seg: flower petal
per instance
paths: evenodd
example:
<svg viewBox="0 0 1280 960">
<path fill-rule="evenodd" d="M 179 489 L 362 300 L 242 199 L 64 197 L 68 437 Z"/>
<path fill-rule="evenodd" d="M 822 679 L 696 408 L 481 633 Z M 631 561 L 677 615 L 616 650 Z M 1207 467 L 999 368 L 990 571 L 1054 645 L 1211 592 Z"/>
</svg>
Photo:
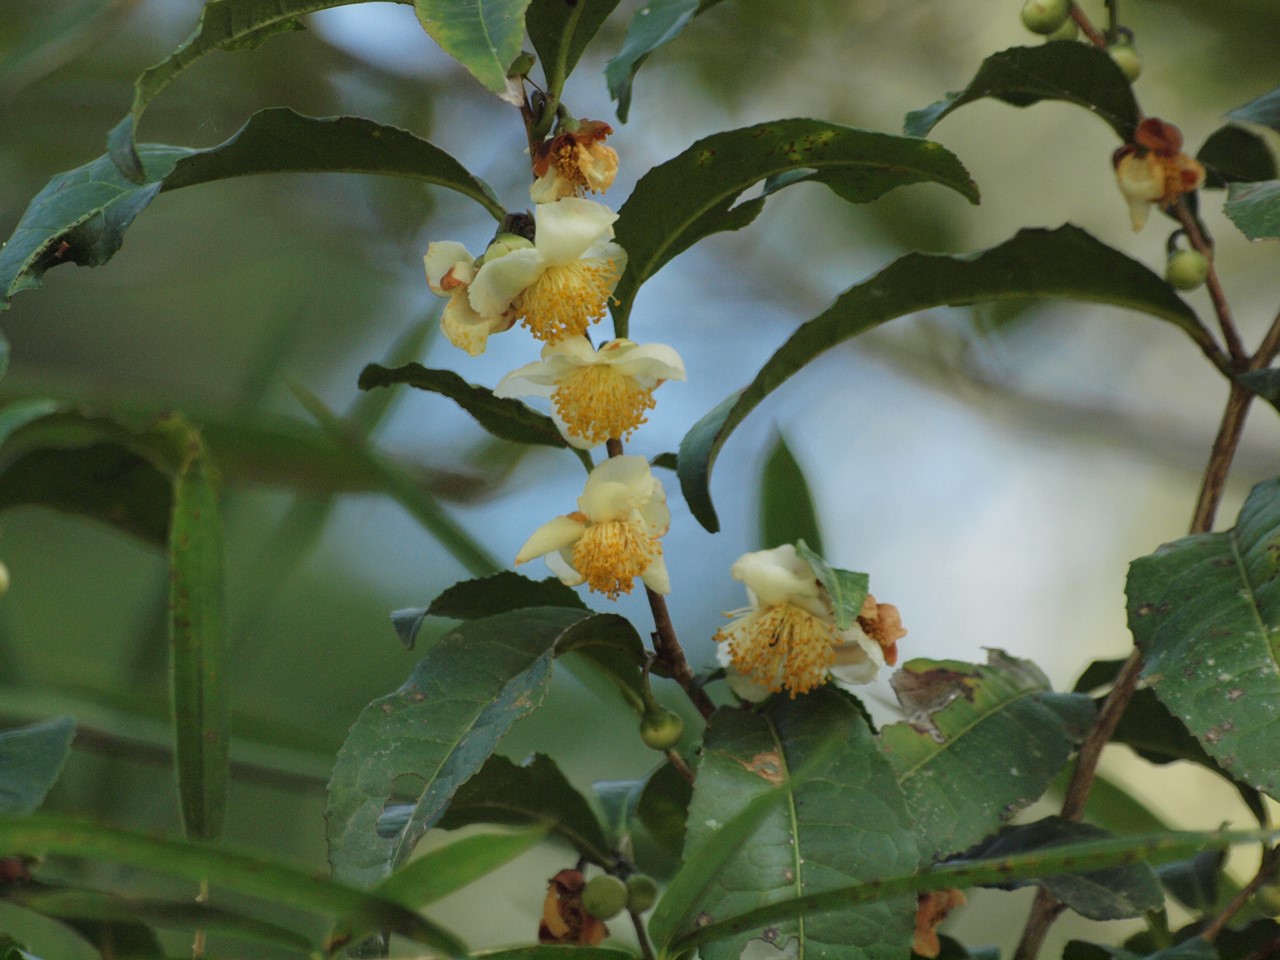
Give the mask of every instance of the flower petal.
<svg viewBox="0 0 1280 960">
<path fill-rule="evenodd" d="M 545 558 L 545 562 L 554 575 L 558 577 L 563 584 L 572 587 L 580 585 L 587 579 L 573 567 L 569 561 L 573 555 L 568 549 L 554 552 L 548 553 Z"/>
<path fill-rule="evenodd" d="M 448 296 L 451 292 L 441 288 L 440 284 L 445 275 L 459 263 L 464 262 L 470 265 L 474 261 L 463 244 L 455 241 L 431 242 L 424 257 L 424 266 L 429 286 L 436 295 Z M 468 276 L 457 278 L 465 281 L 470 280 Z"/>
<path fill-rule="evenodd" d="M 510 306 L 512 301 L 537 279 L 545 267 L 537 251 L 533 249 L 517 249 L 492 261 L 486 260 L 477 272 L 468 289 L 471 306 L 480 313 L 487 315 L 503 314 Z"/>
<path fill-rule="evenodd" d="M 501 398 L 528 396 L 547 398 L 554 392 L 556 381 L 555 371 L 549 364 L 542 361 L 535 361 L 506 374 L 493 389 L 494 396 Z"/>
<path fill-rule="evenodd" d="M 731 567 L 732 576 L 746 585 L 755 602 L 764 607 L 788 601 L 807 608 L 811 605 L 802 601 L 818 598 L 820 588 L 811 567 L 796 552 L 794 545 L 785 544 L 771 550 L 758 551 L 744 554 Z"/>
<path fill-rule="evenodd" d="M 665 595 L 671 593 L 670 577 L 663 557 L 659 554 L 650 564 L 641 575 L 641 579 L 649 589 L 658 594 Z"/>
<path fill-rule="evenodd" d="M 884 662 L 883 654 L 878 644 L 864 636 L 861 631 L 856 629 L 844 632 L 843 636 L 848 642 L 834 648 L 835 661 L 829 669 L 831 676 L 841 688 L 848 689 L 871 682 L 877 677 L 880 668 Z"/>
<path fill-rule="evenodd" d="M 493 333 L 509 328 L 510 323 L 501 317 L 483 317 L 470 308 L 465 290 L 459 289 L 454 291 L 441 316 L 441 329 L 450 343 L 475 357 L 485 352 L 488 337 Z"/>
<path fill-rule="evenodd" d="M 521 548 L 514 562 L 518 565 L 534 558 L 567 548 L 578 541 L 586 530 L 586 520 L 578 515 L 563 515 L 553 519 L 536 530 Z"/>
<path fill-rule="evenodd" d="M 664 344 L 636 344 L 610 349 L 610 344 L 606 343 L 600 347 L 600 355 L 618 371 L 634 378 L 643 386 L 651 388 L 657 381 L 670 380 L 686 380 L 686 372 L 682 359 L 674 349 Z M 610 341 L 617 344 L 621 341 Z"/>
<path fill-rule="evenodd" d="M 534 243 L 538 252 L 547 264 L 565 264 L 578 259 L 596 243 L 613 238 L 612 225 L 618 215 L 604 204 L 573 197 L 568 197 L 553 203 L 536 205 L 534 214 L 536 227 Z"/>
</svg>

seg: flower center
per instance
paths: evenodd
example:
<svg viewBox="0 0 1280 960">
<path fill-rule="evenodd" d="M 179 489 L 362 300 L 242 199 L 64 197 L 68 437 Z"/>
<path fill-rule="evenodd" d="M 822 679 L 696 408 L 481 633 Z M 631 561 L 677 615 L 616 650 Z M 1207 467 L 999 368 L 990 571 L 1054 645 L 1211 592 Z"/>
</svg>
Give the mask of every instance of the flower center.
<svg viewBox="0 0 1280 960">
<path fill-rule="evenodd" d="M 608 298 L 618 278 L 613 260 L 579 259 L 569 263 L 550 266 L 522 293 L 514 305 L 536 339 L 554 343 L 569 336 L 584 335 L 589 325 L 604 316 Z"/>
<path fill-rule="evenodd" d="M 644 412 L 654 407 L 653 388 L 643 388 L 636 380 L 603 363 L 576 369 L 552 392 L 552 401 L 570 434 L 594 444 L 600 444 L 611 438 L 626 439 L 634 429 L 648 420 Z"/>
<path fill-rule="evenodd" d="M 717 642 L 728 642 L 732 663 L 738 671 L 773 692 L 788 690 L 792 699 L 826 683 L 828 670 L 835 661 L 834 646 L 840 642 L 833 623 L 792 604 L 783 602 L 749 613 L 716 633 Z"/>
<path fill-rule="evenodd" d="M 661 547 L 657 540 L 646 533 L 636 524 L 617 520 L 591 524 L 573 547 L 573 566 L 586 581 L 591 589 L 615 600 L 620 593 L 628 593 L 632 590 L 634 578 L 640 576 L 661 553 Z"/>
</svg>

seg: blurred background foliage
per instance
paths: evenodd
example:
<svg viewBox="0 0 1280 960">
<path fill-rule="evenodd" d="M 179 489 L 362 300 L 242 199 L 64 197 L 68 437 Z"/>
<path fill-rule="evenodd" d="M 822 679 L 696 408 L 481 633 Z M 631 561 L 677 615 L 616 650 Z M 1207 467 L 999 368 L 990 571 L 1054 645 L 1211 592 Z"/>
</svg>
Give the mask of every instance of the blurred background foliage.
<svg viewBox="0 0 1280 960">
<path fill-rule="evenodd" d="M 357 402 L 356 374 L 439 307 L 422 279 L 421 256 L 429 240 L 460 239 L 476 250 L 489 238 L 489 218 L 460 198 L 398 179 L 290 175 L 225 182 L 160 197 L 135 223 L 120 254 L 104 269 L 58 269 L 1 318 L 13 359 L 0 393 L 77 400 L 93 409 L 178 410 L 207 427 L 214 452 L 244 450 L 249 427 L 282 430 L 311 450 L 282 476 L 271 440 L 253 456 L 225 455 L 237 771 L 227 841 L 321 864 L 323 782 L 356 711 L 403 680 L 417 658 L 398 645 L 386 612 L 423 604 L 467 572 L 368 476 L 353 475 L 290 390 L 297 383 L 341 413 Z M 1226 387 L 1176 331 L 1120 311 L 1076 304 L 938 311 L 895 324 L 828 353 L 759 410 L 721 456 L 715 491 L 727 532 L 711 538 L 691 520 L 668 473 L 675 526 L 665 548 L 676 585 L 671 609 L 695 665 L 711 663 L 710 635 L 743 595 L 726 570 L 738 553 L 758 546 L 759 468 L 781 431 L 811 482 L 829 562 L 871 573 L 872 590 L 904 611 L 904 655 L 982 660 L 985 645 L 1037 660 L 1065 688 L 1092 658 L 1126 653 L 1122 580 L 1128 561 L 1184 533 Z M 998 244 L 1021 226 L 1076 223 L 1160 271 L 1168 220 L 1134 236 L 1111 173 L 1112 132 L 1088 114 L 1057 103 L 1021 110 L 986 101 L 945 120 L 932 135 L 963 159 L 984 193 L 980 208 L 933 186 L 908 187 L 866 207 L 840 204 L 817 186 L 786 191 L 747 231 L 715 237 L 645 286 L 632 317 L 634 338 L 673 343 L 689 365 L 689 383 L 670 385 L 631 449 L 652 456 L 675 448 L 689 424 L 749 377 L 795 325 L 817 314 L 835 294 L 909 249 L 961 252 Z M 899 132 L 903 114 L 964 86 L 986 54 L 1026 42 L 1014 0 L 813 0 L 800 4 L 737 0 L 716 6 L 640 71 L 630 121 L 613 136 L 623 170 L 607 200 L 617 207 L 643 171 L 708 133 L 789 115 Z M 82 733 L 51 807 L 168 831 L 179 828 L 166 749 L 166 565 L 158 551 L 91 521 L 26 507 L 0 517 L 0 553 L 14 580 L 0 607 L 0 723 L 72 713 Z M 409 129 L 455 155 L 515 209 L 527 204 L 523 133 L 517 116 L 433 47 L 405 5 L 371 3 L 330 11 L 250 52 L 210 55 L 177 80 L 146 113 L 139 139 L 207 147 L 228 137 L 256 109 L 280 103 L 312 115 L 357 114 Z M 52 175 L 94 159 L 131 100 L 133 79 L 183 40 L 200 14 L 195 0 L 0 0 L 0 232 L 7 236 L 29 200 Z M 536 524 L 572 508 L 582 475 L 572 455 L 499 445 L 444 399 L 401 391 L 376 437 L 487 550 L 506 563 Z M 1276 86 L 1280 7 L 1271 0 L 1120 0 L 1147 66 L 1135 89 L 1146 111 L 1179 125 L 1193 149 L 1219 125 L 1222 113 Z M 550 747 L 577 783 L 642 775 L 652 762 L 625 716 L 566 678 L 547 706 L 517 728 L 501 749 L 515 758 Z M 1220 214 L 1220 193 L 1203 200 L 1237 319 L 1252 345 L 1276 309 L 1276 245 L 1247 243 Z M 1248 819 L 1229 788 L 1198 776 L 1170 809 L 1166 773 L 1116 752 L 1107 769 L 1179 827 Z M 566 100 L 577 115 L 613 120 L 601 73 L 639 3 L 623 2 L 570 83 Z M 533 355 L 528 339 L 511 335 L 474 361 L 433 338 L 419 358 L 488 385 Z M 1227 526 L 1250 484 L 1277 471 L 1274 412 L 1255 411 L 1221 517 Z M 530 869 L 532 889 L 495 888 L 511 924 L 468 894 L 496 941 L 529 935 L 554 851 Z M 584 718 L 616 747 L 603 756 L 580 739 Z M 631 597 L 619 606 L 646 634 L 648 611 Z M 888 716 L 890 695 L 880 686 L 871 705 Z M 1204 292 L 1189 298 L 1207 316 Z"/>
</svg>

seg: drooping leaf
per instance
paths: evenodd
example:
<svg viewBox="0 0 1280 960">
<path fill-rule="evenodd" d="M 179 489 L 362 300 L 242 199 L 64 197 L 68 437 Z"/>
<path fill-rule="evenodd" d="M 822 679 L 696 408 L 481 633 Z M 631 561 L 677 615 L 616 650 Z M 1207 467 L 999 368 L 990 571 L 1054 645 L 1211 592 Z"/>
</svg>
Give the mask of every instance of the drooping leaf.
<svg viewBox="0 0 1280 960">
<path fill-rule="evenodd" d="M 1231 530 L 1188 536 L 1132 563 L 1127 584 L 1129 626 L 1144 655 L 1144 677 L 1170 711 L 1198 738 L 1203 747 L 1230 775 L 1274 796 L 1280 795 L 1280 754 L 1274 747 L 1280 740 L 1280 658 L 1276 640 L 1280 619 L 1280 479 L 1255 485 Z"/>
<path fill-rule="evenodd" d="M 803 540 L 818 554 L 822 554 L 822 542 L 814 503 L 803 471 L 783 438 L 780 434 L 765 460 L 762 473 L 760 501 L 761 517 L 760 548 L 767 549 Z"/>
<path fill-rule="evenodd" d="M 1225 115 L 1230 119 L 1263 125 L 1280 133 L 1280 88 L 1276 88 L 1229 112 Z"/>
<path fill-rule="evenodd" d="M 652 876 L 665 879 L 672 877 L 681 865 L 688 805 L 691 797 L 691 783 L 669 763 L 663 763 L 644 778 L 620 781 L 599 781 L 592 785 L 616 849 L 633 863 L 637 869 Z"/>
<path fill-rule="evenodd" d="M 683 492 L 695 517 L 712 533 L 719 529 L 709 490 L 710 471 L 721 447 L 729 435 L 764 398 L 814 358 L 834 346 L 891 319 L 934 307 L 997 300 L 1056 298 L 1117 305 L 1144 312 L 1174 324 L 1209 350 L 1209 334 L 1200 326 L 1192 309 L 1154 272 L 1076 227 L 1065 225 L 1054 230 L 1025 229 L 1003 244 L 976 255 L 956 256 L 913 253 L 899 259 L 874 276 L 842 293 L 824 313 L 800 327 L 760 370 L 748 387 L 726 399 L 689 429 L 681 444 L 678 468 Z"/>
<path fill-rule="evenodd" d="M 413 0 L 418 18 L 423 27 L 445 52 L 455 59 L 492 92 L 514 103 L 519 103 L 520 92 L 509 90 L 507 70 L 520 54 L 525 30 L 525 12 L 531 0 Z"/>
<path fill-rule="evenodd" d="M 1228 184 L 1228 198 L 1224 205 L 1224 212 L 1247 238 L 1254 240 L 1280 238 L 1280 180 L 1273 179 L 1258 182 Z"/>
<path fill-rule="evenodd" d="M 1095 920 L 1121 919 L 1136 916 L 1161 907 L 1164 897 L 1152 869 L 1143 863 L 1046 876 L 1038 881 L 1056 898 L 1083 916 Z M 1048 817 L 1033 823 L 1006 827 L 997 835 L 969 850 L 965 855 L 966 860 L 995 858 L 1051 848 L 1079 841 L 1107 838 L 1111 835 L 1095 826 L 1054 817 Z M 1016 880 L 1007 884 L 999 882 L 992 885 L 1011 888 L 1025 885 L 1025 881 Z M 1089 865 L 1086 859 L 1079 866 Z"/>
<path fill-rule="evenodd" d="M 0 814 L 19 815 L 32 813 L 38 808 L 56 781 L 69 754 L 75 731 L 75 721 L 70 717 L 62 717 L 30 726 L 0 731 Z"/>
<path fill-rule="evenodd" d="M 628 265 L 615 291 L 614 324 L 618 337 L 627 336 L 627 322 L 637 290 L 666 263 L 704 237 L 723 231 L 740 229 L 753 221 L 770 193 L 795 183 L 820 182 L 848 202 L 868 203 L 895 188 L 921 182 L 940 183 L 976 203 L 978 191 L 959 159 L 936 143 L 860 130 L 808 119 L 786 119 L 715 134 L 698 141 L 676 157 L 648 171 L 619 211 L 615 229 L 617 241 L 628 253 Z M 734 205 L 741 193 L 765 180 L 765 195 Z"/>
<path fill-rule="evenodd" d="M 869 578 L 867 574 L 833 568 L 804 542 L 796 543 L 797 554 L 810 565 L 819 581 L 831 599 L 835 623 L 838 629 L 845 630 L 853 626 L 861 611 L 869 591 Z"/>
<path fill-rule="evenodd" d="M 908 720 L 882 727 L 879 740 L 906 796 L 922 857 L 932 861 L 971 847 L 1044 793 L 1094 719 L 1094 709 L 1087 695 L 1052 692 L 1046 677 L 1034 664 L 991 649 L 987 665 L 917 659 L 906 663 L 890 680 Z"/>
<path fill-rule="evenodd" d="M 536 754 L 520 766 L 499 755 L 491 756 L 478 773 L 460 787 L 437 826 L 443 829 L 454 829 L 476 823 L 489 823 L 519 826 L 536 826 L 567 843 L 581 856 L 600 866 L 611 866 L 615 861 L 603 827 L 583 795 L 570 784 L 553 760 L 542 754 Z"/>
<path fill-rule="evenodd" d="M 576 65 L 586 47 L 618 4 L 619 0 L 591 0 L 585 3 L 578 0 L 532 0 L 526 12 L 526 26 L 535 50 L 542 64 L 548 90 L 559 90 Z"/>
<path fill-rule="evenodd" d="M 1061 100 L 1082 106 L 1108 123 L 1123 141 L 1130 142 L 1138 122 L 1139 112 L 1129 81 L 1107 52 L 1088 44 L 1072 43 L 1050 43 L 1032 47 L 1014 47 L 986 57 L 967 87 L 929 106 L 907 114 L 903 131 L 912 136 L 926 136 L 942 118 L 964 105 L 989 96 L 1018 107 L 1025 107 L 1044 100 Z"/>
<path fill-rule="evenodd" d="M 14 293 L 39 285 L 46 270 L 65 262 L 95 267 L 106 262 L 120 249 L 126 229 L 159 192 L 247 175 L 294 172 L 353 172 L 405 177 L 452 189 L 478 202 L 499 219 L 504 212 L 488 186 L 435 146 L 405 131 L 357 117 L 311 118 L 285 108 L 269 108 L 254 114 L 240 130 L 221 144 L 202 150 L 144 143 L 136 149 L 146 182 L 140 185 L 123 176 L 107 155 L 53 178 L 29 204 L 8 242 L 0 252 L 0 309 Z"/>
<path fill-rule="evenodd" d="M 414 909 L 420 909 L 450 894 L 491 873 L 532 848 L 545 837 L 544 830 L 529 829 L 512 833 L 495 833 L 475 834 L 434 850 L 414 859 L 375 888 L 376 893 Z"/>
<path fill-rule="evenodd" d="M 747 842 L 733 845 L 733 854 L 697 904 L 694 924 L 679 923 L 671 932 L 679 937 L 695 928 L 780 899 L 832 889 L 857 880 L 912 871 L 918 860 L 906 803 L 862 716 L 844 697 L 826 689 L 796 700 L 773 698 L 761 712 L 722 708 L 710 721 L 689 812 L 685 858 L 716 840 L 719 827 L 754 800 L 784 784 L 833 738 L 838 744 L 804 780 L 784 787 L 788 802 L 773 806 Z M 760 938 L 782 949 L 792 937 L 798 941 L 798 956 L 885 958 L 904 955 L 914 927 L 915 899 L 902 897 L 891 902 L 812 914 L 702 945 L 699 953 L 708 960 L 737 958 L 749 940 Z"/>
<path fill-rule="evenodd" d="M 1195 156 L 1206 169 L 1205 188 L 1223 188 L 1233 182 L 1251 182 L 1275 179 L 1277 175 L 1275 160 L 1265 141 L 1251 131 L 1230 124 L 1217 129 L 1205 142 Z"/>
<path fill-rule="evenodd" d="M 621 51 L 607 64 L 605 74 L 611 98 L 617 101 L 617 114 L 620 121 L 626 123 L 629 111 L 634 77 L 639 68 L 651 53 L 675 39 L 697 15 L 716 5 L 721 0 L 651 0 L 637 10 L 628 27 Z"/>
</svg>

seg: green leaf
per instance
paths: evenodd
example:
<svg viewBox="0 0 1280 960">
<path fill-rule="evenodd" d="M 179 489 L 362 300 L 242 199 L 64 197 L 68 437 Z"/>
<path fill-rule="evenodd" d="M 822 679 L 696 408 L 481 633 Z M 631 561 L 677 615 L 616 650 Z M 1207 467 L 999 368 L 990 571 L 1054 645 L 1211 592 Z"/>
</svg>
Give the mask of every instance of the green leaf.
<svg viewBox="0 0 1280 960">
<path fill-rule="evenodd" d="M 749 386 L 727 399 L 696 423 L 684 437 L 678 457 L 681 487 L 695 517 L 712 533 L 720 529 L 709 491 L 710 472 L 721 447 L 729 435 L 764 398 L 814 358 L 834 346 L 891 319 L 933 307 L 1030 298 L 1058 298 L 1125 306 L 1173 323 L 1204 347 L 1212 342 L 1192 310 L 1159 275 L 1071 224 L 1053 230 L 1025 229 L 1003 244 L 975 255 L 959 256 L 913 253 L 899 259 L 874 276 L 842 293 L 824 313 L 800 327 L 763 367 Z"/>
<path fill-rule="evenodd" d="M 557 944 L 542 944 L 534 946 L 528 946 L 486 951 L 471 955 L 477 960 L 636 960 L 635 955 L 627 951 L 612 948 Z"/>
<path fill-rule="evenodd" d="M 34 854 L 50 854 L 118 864 L 196 882 L 208 881 L 212 885 L 274 903 L 330 916 L 358 917 L 358 933 L 385 928 L 454 957 L 467 953 L 464 945 L 441 927 L 394 902 L 319 876 L 310 867 L 297 867 L 201 843 L 159 837 L 152 834 L 118 829 L 94 822 L 44 814 L 35 814 L 20 818 L 0 817 L 0 848 Z"/>
<path fill-rule="evenodd" d="M 617 116 L 622 123 L 627 121 L 632 93 L 632 85 L 636 72 L 651 53 L 675 39 L 696 16 L 717 4 L 721 0 L 650 0 L 637 10 L 628 27 L 621 51 L 607 64 L 605 75 L 611 98 L 617 101 Z"/>
<path fill-rule="evenodd" d="M 1276 88 L 1227 113 L 1226 116 L 1230 119 L 1263 125 L 1280 133 L 1280 88 Z"/>
<path fill-rule="evenodd" d="M 1144 655 L 1144 677 L 1170 711 L 1197 737 L 1204 748 L 1231 776 L 1275 796 L 1280 795 L 1280 754 L 1273 748 L 1280 735 L 1280 666 L 1276 640 L 1280 626 L 1280 479 L 1254 486 L 1232 530 L 1188 536 L 1132 563 L 1127 584 L 1129 626 Z"/>
<path fill-rule="evenodd" d="M 175 757 L 184 826 L 189 839 L 217 840 L 224 825 L 229 784 L 230 723 L 226 628 L 224 608 L 224 561 L 223 534 L 216 473 L 197 431 L 186 429 L 186 458 L 174 481 L 169 545 L 170 571 L 170 632 L 175 732 Z"/>
<path fill-rule="evenodd" d="M 519 103 L 520 92 L 509 91 L 507 70 L 520 54 L 525 30 L 525 11 L 531 0 L 413 0 L 420 24 L 445 52 L 455 59 L 492 92 L 513 103 Z"/>
<path fill-rule="evenodd" d="M 223 143 L 203 150 L 152 144 L 136 148 L 147 182 L 141 186 L 123 176 L 107 155 L 53 178 L 29 204 L 9 241 L 0 252 L 0 308 L 7 308 L 8 299 L 16 292 L 39 285 L 46 270 L 65 262 L 95 267 L 106 262 L 122 247 L 124 231 L 159 192 L 247 175 L 296 172 L 348 172 L 398 176 L 449 188 L 478 202 L 499 220 L 505 213 L 489 187 L 439 148 L 405 131 L 357 117 L 311 118 L 285 108 L 269 108 L 254 114 L 240 130 Z"/>
<path fill-rule="evenodd" d="M 1130 82 L 1106 51 L 1083 43 L 1050 43 L 1032 47 L 1014 47 L 986 57 L 968 87 L 929 106 L 907 114 L 903 131 L 912 136 L 926 136 L 940 120 L 959 107 L 983 98 L 992 97 L 1017 107 L 1024 107 L 1046 100 L 1066 101 L 1083 107 L 1106 121 L 1124 142 L 1131 141 L 1139 119 L 1139 112 Z"/>
<path fill-rule="evenodd" d="M 589 43 L 618 4 L 619 0 L 532 0 L 526 12 L 526 24 L 530 38 L 542 64 L 548 91 L 560 91 Z"/>
<path fill-rule="evenodd" d="M 662 866 L 669 860 L 676 863 L 684 846 L 688 811 L 692 796 L 692 785 L 672 764 L 666 762 L 649 775 L 642 783 L 634 811 L 633 833 L 640 833 L 635 827 L 642 828 L 643 833 L 635 838 L 637 864 L 651 872 L 650 861 L 646 856 L 643 841 L 651 839 L 665 856 Z"/>
<path fill-rule="evenodd" d="M 1275 368 L 1261 369 L 1235 375 L 1235 381 L 1253 392 L 1276 408 L 1280 411 L 1280 369 Z"/>
<path fill-rule="evenodd" d="M 378 885 L 374 892 L 413 909 L 420 909 L 468 886 L 531 849 L 546 836 L 542 829 L 530 829 L 512 833 L 492 833 L 472 835 L 417 857 Z"/>
<path fill-rule="evenodd" d="M 536 754 L 520 766 L 499 755 L 491 756 L 474 776 L 460 787 L 437 826 L 449 830 L 477 823 L 535 826 L 569 844 L 579 855 L 600 866 L 613 866 L 615 859 L 603 827 L 583 795 L 570 784 L 553 760 L 542 754 Z"/>
<path fill-rule="evenodd" d="M 1206 170 L 1205 188 L 1225 188 L 1228 183 L 1260 181 L 1277 178 L 1275 159 L 1265 141 L 1258 135 L 1234 125 L 1225 125 L 1210 135 L 1196 155 Z"/>
<path fill-rule="evenodd" d="M 1272 179 L 1259 182 L 1228 184 L 1228 199 L 1224 205 L 1224 212 L 1250 240 L 1273 239 L 1280 237 L 1280 180 Z"/>
<path fill-rule="evenodd" d="M 32 813 L 39 807 L 59 776 L 70 751 L 75 732 L 75 720 L 70 717 L 62 717 L 27 727 L 0 731 L 0 814 L 17 815 Z"/>
<path fill-rule="evenodd" d="M 766 458 L 761 477 L 761 524 L 760 545 L 761 549 L 769 549 L 785 544 L 806 541 L 818 555 L 822 552 L 822 542 L 815 508 L 810 490 L 802 469 L 787 445 L 783 436 L 779 433 L 771 451 Z"/>
<path fill-rule="evenodd" d="M 844 200 L 857 203 L 870 202 L 895 188 L 921 182 L 935 182 L 951 188 L 976 204 L 978 192 L 960 160 L 936 143 L 860 130 L 809 119 L 788 119 L 715 134 L 698 141 L 682 153 L 645 174 L 621 208 L 615 227 L 617 241 L 628 253 L 628 265 L 615 291 L 614 322 L 618 337 L 627 336 L 627 322 L 638 288 L 674 257 L 708 235 L 744 227 L 760 212 L 768 195 L 787 185 L 811 181 L 825 184 Z M 764 196 L 734 204 L 740 194 L 765 179 Z"/>
<path fill-rule="evenodd" d="M 536 581 L 510 571 L 505 571 L 494 576 L 457 583 L 447 589 L 434 599 L 426 610 L 428 615 L 465 620 L 475 619 L 525 607 L 554 606 L 564 608 L 586 608 L 576 592 L 553 577 Z"/>
<path fill-rule="evenodd" d="M 1226 858 L 1225 851 L 1206 851 L 1190 859 L 1164 865 L 1156 869 L 1156 874 L 1166 890 L 1192 913 L 1207 914 L 1215 909 L 1219 901 L 1219 881 Z"/>
<path fill-rule="evenodd" d="M 761 712 L 722 708 L 710 720 L 689 810 L 686 861 L 709 845 L 727 845 L 733 852 L 704 895 L 681 910 L 680 920 L 657 937 L 664 946 L 701 925 L 804 892 L 815 893 L 877 876 L 913 871 L 919 862 L 906 804 L 865 720 L 845 697 L 826 689 L 796 699 L 772 698 Z M 916 903 L 913 898 L 900 898 L 890 902 L 816 914 L 755 928 L 701 946 L 700 953 L 707 960 L 737 958 L 750 940 L 760 938 L 780 948 L 796 937 L 800 956 L 865 958 L 903 956 L 912 938 Z M 755 800 L 770 795 L 781 783 L 787 796 L 782 804 L 774 804 L 745 843 L 722 836 L 725 823 Z M 805 779 L 793 784 L 789 779 L 832 741 L 836 742 Z M 662 927 L 655 912 L 653 927 Z"/>
<path fill-rule="evenodd" d="M 513 722 L 538 707 L 550 683 L 553 657 L 591 642 L 595 633 L 608 630 L 617 617 L 555 607 L 519 610 L 461 624 L 437 642 L 399 690 L 370 704 L 359 716 L 338 755 L 330 785 L 327 809 L 329 857 L 336 876 L 370 886 L 406 860 L 421 835 L 441 818 L 457 789 L 480 769 Z"/>
<path fill-rule="evenodd" d="M 804 542 L 796 542 L 797 554 L 808 563 L 831 600 L 835 622 L 838 629 L 845 630 L 853 626 L 861 612 L 869 590 L 869 578 L 867 574 L 832 568 Z"/>
<path fill-rule="evenodd" d="M 1173 946 L 1147 954 L 1143 957 L 1138 954 L 1124 948 L 1075 940 L 1069 942 L 1064 949 L 1063 960 L 1218 960 L 1219 954 L 1217 947 L 1198 936 L 1193 936 Z M 1250 951 L 1243 951 L 1229 955 L 1239 957 L 1248 956 Z M 1223 933 L 1230 933 L 1229 929 Z"/>
<path fill-rule="evenodd" d="M 1044 793 L 1094 719 L 1094 708 L 1087 695 L 1052 692 L 1047 679 L 1034 664 L 991 649 L 987 665 L 917 659 L 906 663 L 890 680 L 908 720 L 883 727 L 879 734 L 880 743 L 906 796 L 923 857 L 931 861 L 971 847 Z"/>
</svg>

